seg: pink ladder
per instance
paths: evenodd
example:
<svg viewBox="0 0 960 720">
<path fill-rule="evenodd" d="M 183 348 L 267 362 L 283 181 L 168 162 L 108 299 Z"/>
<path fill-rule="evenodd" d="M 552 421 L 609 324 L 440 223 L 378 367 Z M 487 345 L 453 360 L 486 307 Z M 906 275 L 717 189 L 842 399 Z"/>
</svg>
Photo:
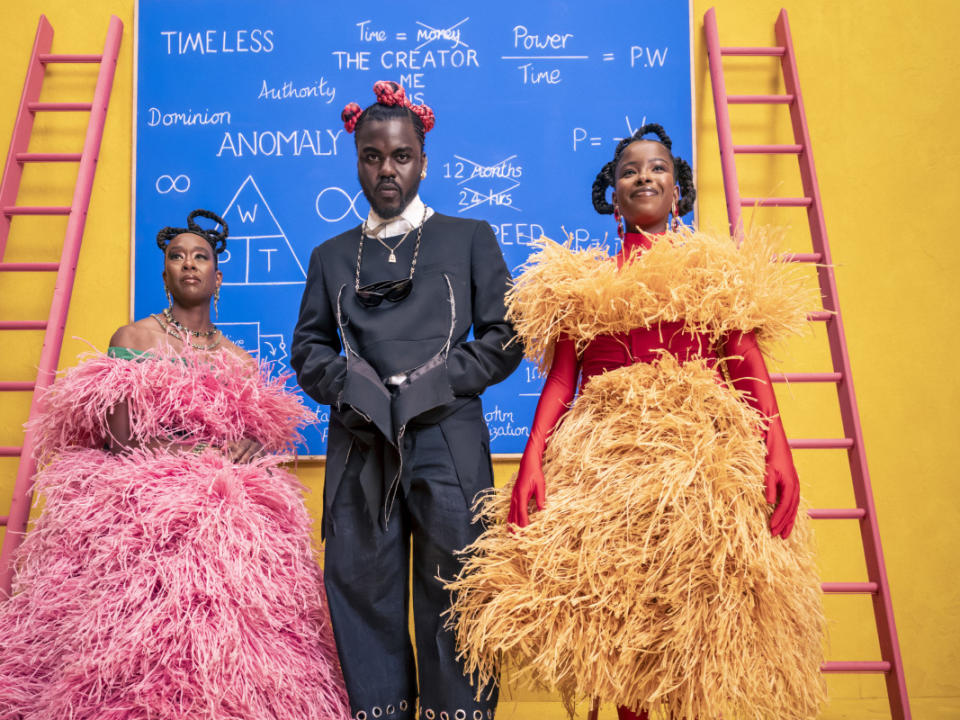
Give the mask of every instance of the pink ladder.
<svg viewBox="0 0 960 720">
<path fill-rule="evenodd" d="M 911 716 L 876 516 L 829 245 L 786 10 L 781 10 L 775 26 L 777 47 L 720 47 L 715 10 L 711 8 L 705 15 L 704 22 L 728 216 L 732 233 L 736 236 L 742 229 L 742 207 L 806 207 L 814 253 L 793 255 L 793 261 L 815 263 L 825 310 L 811 314 L 810 321 L 825 322 L 832 357 L 833 373 L 793 373 L 772 375 L 773 381 L 832 383 L 836 385 L 844 433 L 843 439 L 790 439 L 790 447 L 800 449 L 845 448 L 849 457 L 856 508 L 810 510 L 811 518 L 830 520 L 845 519 L 859 522 L 869 581 L 864 583 L 823 583 L 824 593 L 868 593 L 872 598 L 882 661 L 827 662 L 821 667 L 824 673 L 884 673 L 892 717 L 896 720 L 908 720 Z M 762 199 L 741 197 L 735 161 L 736 154 L 793 154 L 798 158 L 804 196 Z M 782 104 L 789 108 L 795 143 L 780 145 L 734 145 L 732 137 L 729 112 L 729 104 Z M 727 95 L 722 65 L 723 56 L 775 56 L 780 58 L 786 93 L 782 95 Z"/>
<path fill-rule="evenodd" d="M 0 188 L 0 272 L 56 272 L 55 287 L 47 321 L 1 321 L 0 330 L 28 330 L 45 331 L 36 382 L 0 382 L 1 392 L 34 392 L 30 416 L 36 412 L 38 392 L 52 383 L 58 364 L 78 258 L 120 45 L 123 27 L 119 17 L 111 16 L 102 55 L 51 54 L 53 29 L 46 17 L 41 14 Z M 0 516 L 0 526 L 6 526 L 0 558 L 0 598 L 10 593 L 13 575 L 12 556 L 21 541 L 27 525 L 32 494 L 31 485 L 35 471 L 33 430 L 27 430 L 20 447 L 0 447 L 0 457 L 20 457 L 9 515 Z M 19 215 L 67 215 L 68 219 L 61 259 L 58 263 L 22 262 L 3 262 L 13 216 Z M 79 167 L 71 206 L 16 206 L 24 164 L 33 162 L 77 162 Z M 39 112 L 71 112 L 85 111 L 90 113 L 84 144 L 81 153 L 31 153 L 29 149 L 35 114 Z M 100 63 L 92 103 L 39 102 L 47 64 L 54 63 Z"/>
</svg>

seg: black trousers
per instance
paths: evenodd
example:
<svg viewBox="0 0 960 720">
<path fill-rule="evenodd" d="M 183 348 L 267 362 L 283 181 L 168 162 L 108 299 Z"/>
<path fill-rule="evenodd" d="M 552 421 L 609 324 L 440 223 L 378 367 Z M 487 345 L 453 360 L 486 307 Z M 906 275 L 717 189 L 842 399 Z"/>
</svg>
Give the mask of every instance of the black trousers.
<svg viewBox="0 0 960 720">
<path fill-rule="evenodd" d="M 488 698 L 486 689 L 479 702 L 474 699 L 476 692 L 457 661 L 453 634 L 443 628 L 441 613 L 449 607 L 449 595 L 438 578 L 453 579 L 461 565 L 454 553 L 477 538 L 483 528 L 471 523 L 472 513 L 461 486 L 443 431 L 436 425 L 409 430 L 404 439 L 404 469 L 407 491 L 399 493 L 386 529 L 372 523 L 356 475 L 361 465 L 352 456 L 332 507 L 335 531 L 327 533 L 325 549 L 325 582 L 335 636 L 353 716 L 358 720 L 404 720 L 415 717 L 419 687 L 420 717 L 430 720 L 491 720 L 496 706 L 496 689 Z M 411 550 L 413 611 L 416 657 L 415 661 L 408 628 Z"/>
</svg>

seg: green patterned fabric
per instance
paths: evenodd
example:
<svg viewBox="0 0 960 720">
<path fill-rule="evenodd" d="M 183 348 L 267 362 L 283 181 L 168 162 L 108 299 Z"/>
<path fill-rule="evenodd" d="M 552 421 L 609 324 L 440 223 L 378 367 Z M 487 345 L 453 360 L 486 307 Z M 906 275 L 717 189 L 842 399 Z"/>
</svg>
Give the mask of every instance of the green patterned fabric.
<svg viewBox="0 0 960 720">
<path fill-rule="evenodd" d="M 115 346 L 110 346 L 107 351 L 107 355 L 110 357 L 129 360 L 133 360 L 137 361 L 142 360 L 151 355 L 149 352 L 136 350 L 130 348 Z"/>
</svg>

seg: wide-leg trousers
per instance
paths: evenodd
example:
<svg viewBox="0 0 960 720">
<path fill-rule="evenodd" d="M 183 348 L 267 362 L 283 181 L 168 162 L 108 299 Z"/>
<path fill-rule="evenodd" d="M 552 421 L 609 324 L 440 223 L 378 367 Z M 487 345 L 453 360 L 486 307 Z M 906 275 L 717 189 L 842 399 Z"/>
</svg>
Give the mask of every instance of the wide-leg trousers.
<svg viewBox="0 0 960 720">
<path fill-rule="evenodd" d="M 403 454 L 406 491 L 400 491 L 385 529 L 372 521 L 356 476 L 361 463 L 350 461 L 330 509 L 335 530 L 327 533 L 325 548 L 325 583 L 337 646 L 353 714 L 356 720 L 403 720 L 416 717 L 418 691 L 421 718 L 428 720 L 491 720 L 496 706 L 497 690 L 475 701 L 476 692 L 456 660 L 454 634 L 444 629 L 442 615 L 451 602 L 440 578 L 451 580 L 461 568 L 456 552 L 474 540 L 483 529 L 472 521 L 470 503 L 461 486 L 449 447 L 438 424 L 409 430 L 404 438 Z M 413 611 L 416 659 L 410 641 L 408 621 L 411 559 Z"/>
</svg>

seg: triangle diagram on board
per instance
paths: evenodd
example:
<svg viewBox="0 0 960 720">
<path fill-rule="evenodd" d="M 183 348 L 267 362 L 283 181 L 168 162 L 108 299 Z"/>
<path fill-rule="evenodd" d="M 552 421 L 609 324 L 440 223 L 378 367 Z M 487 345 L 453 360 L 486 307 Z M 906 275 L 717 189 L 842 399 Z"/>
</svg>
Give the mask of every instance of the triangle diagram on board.
<svg viewBox="0 0 960 720">
<path fill-rule="evenodd" d="M 219 265 L 224 277 L 223 285 L 284 285 L 305 283 L 306 272 L 287 237 L 252 176 L 248 175 L 238 189 L 222 216 L 229 226 L 227 251 L 221 256 Z"/>
</svg>

